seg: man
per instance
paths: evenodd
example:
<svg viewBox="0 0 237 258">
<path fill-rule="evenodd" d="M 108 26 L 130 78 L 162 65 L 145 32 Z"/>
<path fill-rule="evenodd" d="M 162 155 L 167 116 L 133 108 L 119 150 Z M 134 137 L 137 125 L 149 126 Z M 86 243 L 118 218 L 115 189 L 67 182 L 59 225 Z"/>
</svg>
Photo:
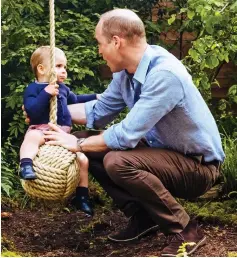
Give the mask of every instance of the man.
<svg viewBox="0 0 237 258">
<path fill-rule="evenodd" d="M 55 126 L 51 125 L 53 131 L 45 132 L 45 138 L 50 140 L 46 144 L 61 145 L 75 152 L 80 151 L 86 153 L 90 161 L 90 171 L 129 219 L 129 223 L 126 228 L 108 237 L 111 241 L 122 242 L 131 241 L 159 228 L 166 234 L 174 235 L 171 242 L 162 252 L 162 256 L 176 256 L 179 246 L 186 242 L 196 242 L 188 251 L 189 255 L 205 242 L 205 237 L 200 233 L 196 222 L 192 221 L 182 206 L 178 203 L 174 197 L 189 199 L 197 197 L 208 191 L 219 176 L 219 168 L 224 159 L 220 136 L 214 119 L 187 71 L 180 61 L 161 47 L 147 45 L 144 26 L 141 20 L 134 12 L 124 9 L 116 9 L 102 15 L 96 27 L 95 36 L 99 45 L 99 52 L 107 63 L 113 73 L 113 80 L 98 101 L 93 101 L 83 104 L 76 104 L 69 107 L 74 122 L 86 125 L 90 128 L 103 128 L 109 123 L 127 106 L 130 110 L 126 117 L 119 123 L 111 126 L 101 134 L 79 139 L 63 132 Z"/>
</svg>

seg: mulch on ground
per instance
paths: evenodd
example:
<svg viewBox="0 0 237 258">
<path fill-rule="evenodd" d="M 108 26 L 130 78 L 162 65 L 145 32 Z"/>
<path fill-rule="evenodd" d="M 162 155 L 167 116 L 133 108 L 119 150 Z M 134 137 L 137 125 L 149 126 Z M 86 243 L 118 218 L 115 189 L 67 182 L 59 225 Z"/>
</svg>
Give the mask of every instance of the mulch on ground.
<svg viewBox="0 0 237 258">
<path fill-rule="evenodd" d="M 2 238 L 8 240 L 1 245 L 11 251 L 13 251 L 7 241 L 12 242 L 15 250 L 25 256 L 58 257 L 91 257 L 102 256 L 106 257 L 143 256 L 150 256 L 148 257 L 160 256 L 161 251 L 167 243 L 166 237 L 159 231 L 152 235 L 143 238 L 132 243 L 125 243 L 123 244 L 113 243 L 107 240 L 107 235 L 126 226 L 127 220 L 120 211 L 116 210 L 106 211 L 103 212 L 100 207 L 96 209 L 96 214 L 93 218 L 89 218 L 79 211 L 72 211 L 60 209 L 56 211 L 43 209 L 38 210 L 26 209 L 22 210 L 3 207 L 2 212 L 7 211 L 12 216 L 6 216 L 6 218 L 2 218 Z M 237 253 L 237 229 L 230 226 L 214 224 L 200 223 L 207 237 L 207 244 L 195 252 L 193 256 L 216 257 L 228 256 L 229 251 Z"/>
</svg>

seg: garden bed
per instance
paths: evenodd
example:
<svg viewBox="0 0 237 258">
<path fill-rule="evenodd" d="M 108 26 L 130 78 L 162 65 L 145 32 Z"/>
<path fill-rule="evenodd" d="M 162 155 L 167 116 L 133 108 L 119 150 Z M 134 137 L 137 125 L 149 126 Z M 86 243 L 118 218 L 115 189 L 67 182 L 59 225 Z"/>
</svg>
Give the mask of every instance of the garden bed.
<svg viewBox="0 0 237 258">
<path fill-rule="evenodd" d="M 40 208 L 27 209 L 11 208 L 5 205 L 2 208 L 2 212 L 7 212 L 8 218 L 2 218 L 2 256 L 12 256 L 17 254 L 23 256 L 29 257 L 33 256 L 50 257 L 77 257 L 114 256 L 118 257 L 127 256 L 148 256 L 150 257 L 159 256 L 162 249 L 166 244 L 166 237 L 160 232 L 156 233 L 129 244 L 122 244 L 112 243 L 107 240 L 107 235 L 122 228 L 126 223 L 126 218 L 117 210 L 112 209 L 110 210 L 100 207 L 96 208 L 96 215 L 92 218 L 86 217 L 83 213 L 63 208 L 50 209 Z M 200 220 L 201 226 L 207 237 L 207 244 L 194 253 L 195 256 L 214 256 L 216 257 L 237 255 L 237 226 L 229 225 L 224 225 L 216 220 L 216 222 L 208 222 Z"/>
</svg>

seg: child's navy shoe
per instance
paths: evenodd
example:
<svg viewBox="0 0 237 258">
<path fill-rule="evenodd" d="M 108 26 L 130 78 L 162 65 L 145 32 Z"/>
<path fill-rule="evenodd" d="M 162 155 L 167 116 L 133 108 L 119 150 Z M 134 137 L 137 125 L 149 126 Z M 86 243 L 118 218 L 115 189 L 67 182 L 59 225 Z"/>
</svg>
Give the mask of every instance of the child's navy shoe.
<svg viewBox="0 0 237 258">
<path fill-rule="evenodd" d="M 33 166 L 28 164 L 26 165 L 21 165 L 20 168 L 20 177 L 25 180 L 33 180 L 37 179 L 37 177 L 33 169 Z"/>
<path fill-rule="evenodd" d="M 83 196 L 83 195 L 81 196 L 77 196 L 72 199 L 71 204 L 77 208 L 75 209 L 78 209 L 91 216 L 95 215 L 93 210 L 88 196 Z"/>
</svg>

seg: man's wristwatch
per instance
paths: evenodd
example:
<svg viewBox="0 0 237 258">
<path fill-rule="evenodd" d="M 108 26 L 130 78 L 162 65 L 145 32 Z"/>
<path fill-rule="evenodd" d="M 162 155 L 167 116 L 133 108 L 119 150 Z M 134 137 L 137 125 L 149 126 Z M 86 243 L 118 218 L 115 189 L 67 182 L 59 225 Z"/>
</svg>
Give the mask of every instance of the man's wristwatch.
<svg viewBox="0 0 237 258">
<path fill-rule="evenodd" d="M 78 139 L 77 140 L 77 146 L 80 152 L 83 152 L 82 146 L 81 145 L 84 141 L 86 138 L 80 138 Z"/>
</svg>

